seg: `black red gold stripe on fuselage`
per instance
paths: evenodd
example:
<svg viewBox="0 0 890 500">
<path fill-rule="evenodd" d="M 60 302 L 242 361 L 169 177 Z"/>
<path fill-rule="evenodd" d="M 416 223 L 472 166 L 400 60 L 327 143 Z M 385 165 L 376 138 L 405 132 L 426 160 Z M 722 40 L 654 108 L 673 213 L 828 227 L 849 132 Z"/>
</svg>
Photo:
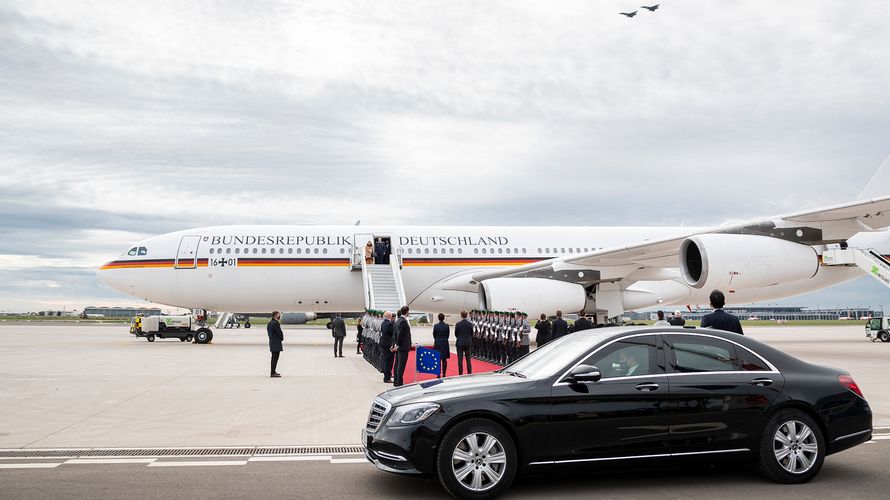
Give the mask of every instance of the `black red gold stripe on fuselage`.
<svg viewBox="0 0 890 500">
<path fill-rule="evenodd" d="M 446 258 L 403 258 L 402 262 L 404 266 L 462 266 L 467 267 L 490 266 L 515 266 L 534 263 L 545 259 L 539 258 L 503 258 L 499 257 L 495 258 Z"/>
<path fill-rule="evenodd" d="M 122 260 L 109 262 L 100 267 L 100 270 L 117 269 L 152 268 L 170 268 L 175 266 L 175 259 L 142 259 L 140 260 Z M 197 267 L 207 267 L 208 263 L 208 259 L 197 259 Z M 180 262 L 180 267 L 192 267 L 192 261 L 184 260 Z"/>
<path fill-rule="evenodd" d="M 339 259 L 309 258 L 240 258 L 237 261 L 237 267 L 255 267 L 278 266 L 286 267 L 305 266 L 347 266 L 350 260 L 345 258 Z"/>
</svg>

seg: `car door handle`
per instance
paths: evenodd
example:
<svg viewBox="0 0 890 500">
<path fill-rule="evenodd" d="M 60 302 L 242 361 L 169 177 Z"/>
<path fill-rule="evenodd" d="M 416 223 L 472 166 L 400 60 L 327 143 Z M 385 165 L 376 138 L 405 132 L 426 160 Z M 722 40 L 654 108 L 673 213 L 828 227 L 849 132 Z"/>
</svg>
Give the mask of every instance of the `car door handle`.
<svg viewBox="0 0 890 500">
<path fill-rule="evenodd" d="M 649 392 L 656 390 L 659 388 L 659 384 L 655 383 L 642 383 L 637 385 L 636 384 L 635 388 L 640 391 Z"/>
<path fill-rule="evenodd" d="M 764 387 L 772 384 L 773 382 L 774 381 L 768 378 L 757 378 L 749 382 L 753 385 Z"/>
</svg>

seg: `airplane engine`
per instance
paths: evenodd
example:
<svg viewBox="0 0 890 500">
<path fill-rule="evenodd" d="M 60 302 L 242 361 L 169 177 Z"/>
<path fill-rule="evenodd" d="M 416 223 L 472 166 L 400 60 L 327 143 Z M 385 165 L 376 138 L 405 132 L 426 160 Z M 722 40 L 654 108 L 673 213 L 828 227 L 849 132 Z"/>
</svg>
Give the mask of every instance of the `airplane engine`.
<svg viewBox="0 0 890 500">
<path fill-rule="evenodd" d="M 720 234 L 706 234 L 690 237 L 682 242 L 679 254 L 681 275 L 690 286 L 698 289 L 732 291 L 766 287 L 786 282 L 810 279 L 818 272 L 819 260 L 816 250 L 809 246 L 765 236 Z"/>
<path fill-rule="evenodd" d="M 316 319 L 316 313 L 299 313 L 285 312 L 281 314 L 281 323 L 287 325 L 295 325 L 304 324 L 308 322 Z"/>
<path fill-rule="evenodd" d="M 578 284 L 548 279 L 532 278 L 496 278 L 483 281 L 480 285 L 479 294 L 481 309 L 505 311 L 520 310 L 534 316 L 544 313 L 551 314 L 558 310 L 569 312 L 576 312 L 584 309 L 586 301 L 586 293 L 584 288 Z"/>
</svg>

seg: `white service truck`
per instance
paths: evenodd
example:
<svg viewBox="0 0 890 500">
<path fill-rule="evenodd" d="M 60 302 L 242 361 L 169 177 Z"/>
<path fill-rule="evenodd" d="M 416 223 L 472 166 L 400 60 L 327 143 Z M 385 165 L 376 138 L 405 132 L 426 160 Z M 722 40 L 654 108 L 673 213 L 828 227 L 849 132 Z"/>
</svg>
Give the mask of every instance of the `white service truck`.
<svg viewBox="0 0 890 500">
<path fill-rule="evenodd" d="M 879 339 L 883 342 L 890 342 L 890 317 L 879 317 L 868 320 L 865 327 L 866 337 L 874 341 Z"/>
<path fill-rule="evenodd" d="M 191 315 L 181 315 L 177 316 L 137 316 L 131 321 L 130 332 L 138 337 L 143 337 L 152 343 L 156 338 L 178 338 L 181 342 L 190 341 L 205 344 L 211 341 L 213 337 L 212 331 L 204 326 L 204 322 Z"/>
</svg>

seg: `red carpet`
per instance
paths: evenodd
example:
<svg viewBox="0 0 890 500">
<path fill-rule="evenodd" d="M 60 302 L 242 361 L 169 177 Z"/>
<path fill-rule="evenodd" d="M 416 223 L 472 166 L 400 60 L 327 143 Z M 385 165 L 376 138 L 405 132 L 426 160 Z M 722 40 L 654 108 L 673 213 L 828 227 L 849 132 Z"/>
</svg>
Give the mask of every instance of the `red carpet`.
<svg viewBox="0 0 890 500">
<path fill-rule="evenodd" d="M 416 349 L 409 352 L 407 364 L 404 375 L 404 383 L 409 384 L 415 382 L 416 364 Z M 472 361 L 473 374 L 484 373 L 493 371 L 501 368 L 501 366 L 474 359 Z M 451 352 L 451 356 L 447 361 L 448 363 L 446 377 L 454 376 L 458 376 L 458 369 L 457 356 L 455 352 Z M 418 373 L 416 381 L 425 381 L 435 379 L 437 375 L 426 373 Z M 467 375 L 466 366 L 464 366 L 464 374 Z"/>
</svg>

